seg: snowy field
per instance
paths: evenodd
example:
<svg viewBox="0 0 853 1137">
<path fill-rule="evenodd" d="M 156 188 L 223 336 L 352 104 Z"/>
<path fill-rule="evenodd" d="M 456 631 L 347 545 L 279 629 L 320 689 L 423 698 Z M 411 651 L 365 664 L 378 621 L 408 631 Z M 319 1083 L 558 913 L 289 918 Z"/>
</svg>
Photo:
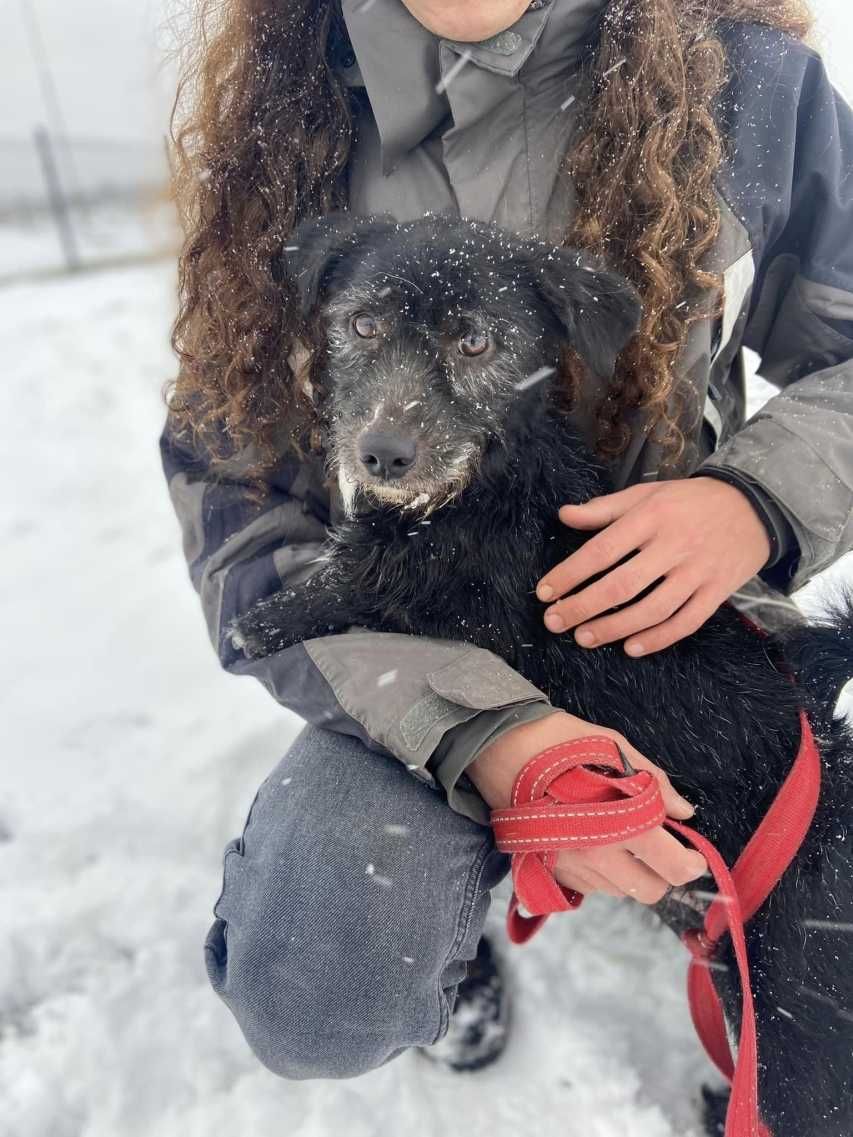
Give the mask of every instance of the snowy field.
<svg viewBox="0 0 853 1137">
<path fill-rule="evenodd" d="M 221 674 L 204 634 L 199 607 L 188 583 L 155 447 L 163 414 L 158 391 L 173 369 L 165 337 L 171 313 L 172 267 L 156 265 L 37 286 L 20 284 L 0 291 L 0 329 L 11 368 L 2 386 L 6 463 L 0 511 L 5 581 L 1 596 L 3 746 L 0 761 L 0 1135 L 4 1137 L 430 1137 L 514 1137 L 529 1130 L 532 1109 L 537 1133 L 575 1137 L 698 1137 L 697 1090 L 710 1071 L 692 1034 L 683 993 L 686 953 L 636 907 L 595 900 L 577 917 L 554 920 L 533 946 L 512 950 L 517 1027 L 507 1057 L 498 1067 L 468 1077 L 451 1077 L 411 1054 L 356 1082 L 286 1084 L 256 1065 L 229 1014 L 207 986 L 200 950 L 220 884 L 221 848 L 239 829 L 257 786 L 291 741 L 300 724 L 259 688 Z"/>
</svg>

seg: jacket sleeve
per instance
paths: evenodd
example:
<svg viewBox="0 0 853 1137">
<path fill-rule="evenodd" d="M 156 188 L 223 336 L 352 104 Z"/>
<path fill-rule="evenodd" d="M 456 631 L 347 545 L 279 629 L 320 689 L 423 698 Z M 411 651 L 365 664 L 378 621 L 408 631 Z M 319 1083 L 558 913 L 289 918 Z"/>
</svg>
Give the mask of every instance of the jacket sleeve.
<svg viewBox="0 0 853 1137">
<path fill-rule="evenodd" d="M 370 748 L 404 761 L 416 777 L 443 785 L 451 807 L 482 823 L 488 820 L 486 807 L 463 772 L 486 744 L 517 724 L 547 715 L 552 709 L 545 695 L 493 653 L 464 642 L 357 630 L 310 640 L 268 657 L 249 661 L 233 648 L 227 633 L 230 622 L 260 600 L 288 584 L 301 582 L 315 570 L 324 548 L 328 504 L 313 491 L 307 468 L 295 458 L 284 460 L 269 481 L 261 504 L 237 474 L 214 477 L 202 457 L 174 437 L 167 424 L 161 439 L 161 453 L 172 502 L 182 528 L 184 550 L 193 583 L 200 596 L 209 634 L 223 666 L 232 673 L 255 676 L 279 702 L 315 725 L 355 736 Z"/>
<path fill-rule="evenodd" d="M 736 164 L 742 164 L 726 194 L 750 231 L 757 265 L 743 343 L 760 355 L 759 373 L 782 390 L 708 460 L 703 469 L 718 470 L 752 494 L 765 495 L 770 523 L 776 525 L 781 544 L 776 564 L 764 574 L 775 586 L 791 592 L 853 547 L 853 112 L 831 86 L 819 57 L 801 45 L 783 40 L 783 50 L 764 33 L 760 42 L 748 44 L 741 74 L 750 76 L 737 91 L 742 127 L 731 142 Z"/>
</svg>

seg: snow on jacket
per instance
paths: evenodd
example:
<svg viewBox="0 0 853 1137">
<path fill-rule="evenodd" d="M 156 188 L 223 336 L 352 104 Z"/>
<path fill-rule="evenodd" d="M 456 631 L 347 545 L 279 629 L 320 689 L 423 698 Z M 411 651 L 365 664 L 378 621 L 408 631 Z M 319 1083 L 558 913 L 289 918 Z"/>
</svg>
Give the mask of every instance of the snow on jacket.
<svg viewBox="0 0 853 1137">
<path fill-rule="evenodd" d="M 792 591 L 853 546 L 853 116 L 830 84 L 819 56 L 802 43 L 761 26 L 739 24 L 722 27 L 732 78 L 718 110 L 729 154 L 716 179 L 723 227 L 706 265 L 725 276 L 725 310 L 720 318 L 693 325 L 680 365 L 705 411 L 690 440 L 691 468 L 712 469 L 744 490 L 776 533 L 779 557 L 762 575 L 783 591 Z M 453 807 L 483 820 L 483 806 L 462 772 L 485 744 L 514 725 L 549 713 L 548 698 L 496 656 L 469 644 L 358 630 L 310 641 L 264 660 L 248 662 L 233 650 L 224 633 L 229 622 L 258 599 L 308 574 L 341 504 L 319 461 L 283 456 L 260 510 L 236 476 L 225 481 L 210 474 L 166 432 L 161 446 L 173 501 L 184 532 L 185 551 L 214 644 L 226 669 L 259 677 L 276 699 L 313 723 L 347 733 L 405 762 L 424 780 L 439 779 Z M 359 214 L 389 212 L 403 222 L 433 212 L 452 212 L 560 241 L 572 207 L 572 188 L 557 172 L 576 122 L 577 61 L 604 0 L 537 0 L 509 30 L 475 45 L 438 39 L 416 22 L 399 0 L 343 0 L 349 42 L 335 46 L 332 62 L 358 100 L 357 137 L 350 163 L 350 207 Z M 631 444 L 613 473 L 618 487 L 658 476 L 662 456 L 635 411 Z M 781 390 L 745 425 L 744 345 L 760 354 L 761 373 Z"/>
</svg>

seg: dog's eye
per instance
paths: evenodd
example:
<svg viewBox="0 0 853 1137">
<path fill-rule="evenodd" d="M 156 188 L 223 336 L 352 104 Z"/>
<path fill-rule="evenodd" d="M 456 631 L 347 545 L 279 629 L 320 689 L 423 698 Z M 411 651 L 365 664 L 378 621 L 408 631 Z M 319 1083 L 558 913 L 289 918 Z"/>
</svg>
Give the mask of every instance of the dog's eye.
<svg viewBox="0 0 853 1137">
<path fill-rule="evenodd" d="M 471 357 L 480 355 L 486 351 L 489 345 L 489 337 L 486 332 L 478 331 L 470 331 L 460 339 L 458 344 L 459 350 L 463 355 Z"/>
<path fill-rule="evenodd" d="M 353 329 L 358 336 L 365 339 L 374 338 L 378 335 L 379 330 L 377 322 L 372 316 L 361 313 L 352 318 L 352 325 Z"/>
</svg>

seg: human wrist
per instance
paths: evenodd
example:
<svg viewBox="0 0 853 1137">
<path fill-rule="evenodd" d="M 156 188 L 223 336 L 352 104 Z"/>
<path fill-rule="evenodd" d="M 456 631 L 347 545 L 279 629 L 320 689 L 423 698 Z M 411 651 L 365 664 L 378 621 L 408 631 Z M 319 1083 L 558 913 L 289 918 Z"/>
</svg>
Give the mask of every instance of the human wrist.
<svg viewBox="0 0 853 1137">
<path fill-rule="evenodd" d="M 711 478 L 738 490 L 746 499 L 762 524 L 769 543 L 768 556 L 761 570 L 770 569 L 791 552 L 797 543 L 792 527 L 778 504 L 753 480 L 739 471 L 729 467 L 708 465 L 702 467 L 694 473 L 693 478 Z"/>
<path fill-rule="evenodd" d="M 467 768 L 466 773 L 490 808 L 502 808 L 510 803 L 513 785 L 519 772 L 528 761 L 541 751 L 570 737 L 569 723 L 574 721 L 573 716 L 561 710 L 555 710 L 550 714 L 531 722 L 523 723 L 504 733 L 484 748 Z"/>
</svg>

